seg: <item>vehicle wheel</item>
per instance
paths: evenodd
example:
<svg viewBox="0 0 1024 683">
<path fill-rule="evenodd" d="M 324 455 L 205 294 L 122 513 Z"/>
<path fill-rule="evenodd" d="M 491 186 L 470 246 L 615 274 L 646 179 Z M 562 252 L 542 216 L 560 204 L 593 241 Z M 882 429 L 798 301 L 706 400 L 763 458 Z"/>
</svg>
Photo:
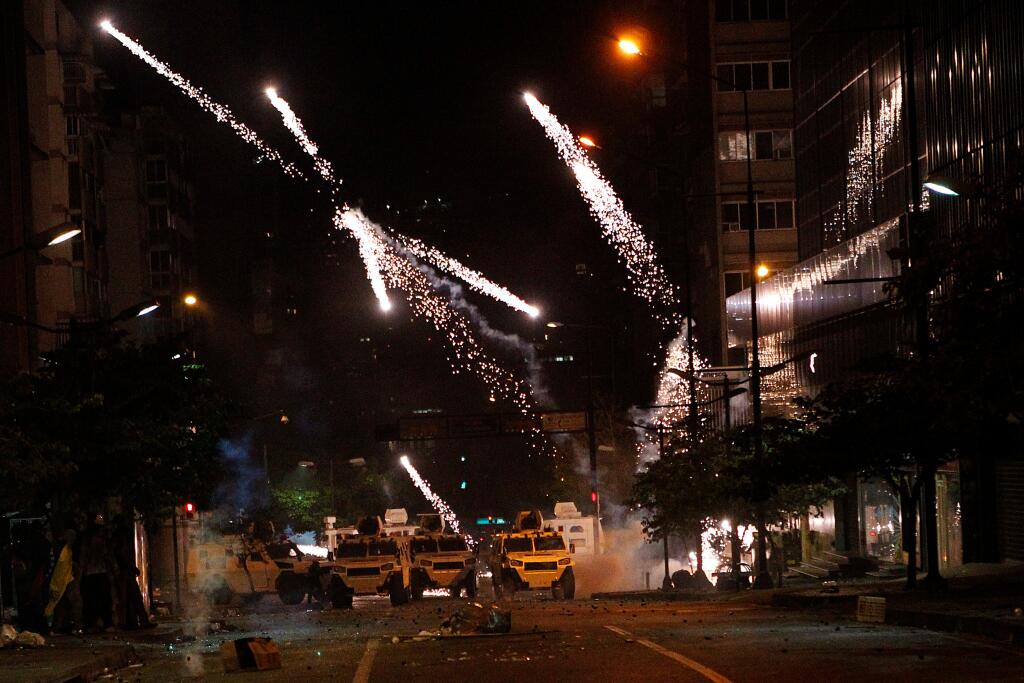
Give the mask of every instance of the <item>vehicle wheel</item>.
<svg viewBox="0 0 1024 683">
<path fill-rule="evenodd" d="M 425 587 L 425 580 L 420 574 L 414 574 L 411 579 L 411 596 L 412 600 L 417 601 L 423 598 Z"/>
<path fill-rule="evenodd" d="M 277 590 L 279 597 L 284 604 L 289 605 L 293 605 L 300 604 L 305 596 L 305 583 L 302 578 L 291 574 L 283 574 L 278 578 L 277 585 Z"/>
<path fill-rule="evenodd" d="M 575 593 L 575 581 L 573 569 L 569 567 L 564 572 L 561 579 L 558 583 L 562 593 L 562 598 L 568 600 L 573 600 Z"/>
<path fill-rule="evenodd" d="M 516 591 L 516 584 L 514 580 L 511 576 L 505 576 L 502 580 L 502 592 L 507 598 L 512 599 Z"/>
<path fill-rule="evenodd" d="M 389 578 L 389 595 L 392 606 L 396 606 L 406 604 L 410 598 L 410 590 L 403 583 L 401 574 L 396 572 Z"/>
<path fill-rule="evenodd" d="M 464 585 L 466 592 L 466 597 L 469 599 L 475 599 L 477 596 L 477 581 L 475 572 L 471 572 L 467 578 Z"/>
<path fill-rule="evenodd" d="M 336 609 L 350 609 L 353 605 L 353 592 L 340 580 L 334 579 L 331 583 L 328 590 L 332 607 Z"/>
<path fill-rule="evenodd" d="M 552 599 L 557 601 L 564 600 L 564 594 L 563 589 L 560 583 L 556 581 L 552 584 L 551 589 Z"/>
</svg>

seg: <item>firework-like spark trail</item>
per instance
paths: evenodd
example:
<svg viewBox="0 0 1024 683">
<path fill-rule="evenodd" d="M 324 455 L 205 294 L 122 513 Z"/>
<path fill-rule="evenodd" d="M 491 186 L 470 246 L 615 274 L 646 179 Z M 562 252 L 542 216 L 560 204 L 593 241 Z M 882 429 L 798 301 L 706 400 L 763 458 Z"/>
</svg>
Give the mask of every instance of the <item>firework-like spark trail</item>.
<svg viewBox="0 0 1024 683">
<path fill-rule="evenodd" d="M 387 311 L 391 309 L 391 304 L 381 271 L 381 257 L 385 246 L 378 231 L 371 229 L 345 206 L 340 208 L 336 201 L 332 221 L 339 230 L 350 232 L 355 239 L 374 294 L 382 310 Z M 308 135 L 302 123 L 285 99 L 281 98 L 273 88 L 268 88 L 265 92 L 274 107 L 281 115 L 285 126 L 294 136 L 302 148 L 312 160 L 315 168 L 323 180 L 329 184 L 333 197 L 341 183 L 336 177 L 331 163 L 319 154 L 319 148 Z"/>
<path fill-rule="evenodd" d="M 554 144 L 561 159 L 575 175 L 580 193 L 589 204 L 591 212 L 601 225 L 603 234 L 615 249 L 626 268 L 629 280 L 636 294 L 651 305 L 659 321 L 664 325 L 675 327 L 681 321 L 675 289 L 668 280 L 657 258 L 653 244 L 646 238 L 641 227 L 632 219 L 613 189 L 567 127 L 561 124 L 546 105 L 527 92 L 524 97 L 532 115 L 543 127 L 546 135 Z"/>
<path fill-rule="evenodd" d="M 462 533 L 456 516 L 448 504 L 432 490 L 429 484 L 419 473 L 411 463 L 408 457 L 403 455 L 399 460 L 416 486 L 430 503 L 433 508 L 444 520 L 454 533 L 458 534 Z M 468 533 L 465 538 L 471 546 L 476 545 Z"/>
<path fill-rule="evenodd" d="M 486 295 L 536 319 L 540 314 L 540 310 L 505 288 L 490 280 L 477 271 L 444 254 L 436 248 L 416 239 L 398 236 L 397 241 L 401 248 L 420 259 L 465 282 L 473 290 Z"/>
<path fill-rule="evenodd" d="M 232 111 L 225 105 L 215 101 L 200 88 L 143 48 L 140 44 L 113 26 L 111 22 L 104 20 L 100 25 L 102 29 L 117 40 L 131 52 L 155 70 L 206 111 L 214 115 L 217 120 L 230 126 L 236 134 L 258 150 L 262 156 L 275 162 L 291 177 L 304 178 L 304 174 L 293 164 L 284 160 L 279 153 L 271 147 L 251 129 L 237 119 Z"/>
<path fill-rule="evenodd" d="M 386 288 L 399 289 L 406 294 L 414 316 L 426 321 L 440 333 L 447 345 L 450 367 L 454 375 L 469 370 L 487 386 L 492 402 L 499 399 L 510 400 L 524 415 L 536 407 L 529 386 L 506 369 L 484 351 L 475 336 L 468 320 L 450 306 L 448 300 L 437 293 L 410 253 L 402 247 L 382 228 L 368 219 L 361 211 L 342 206 L 336 209 L 333 219 L 336 225 L 352 233 L 359 242 L 361 255 L 368 264 L 368 273 L 379 272 L 380 280 L 376 283 L 370 278 L 376 292 L 386 292 Z M 255 147 L 267 158 L 274 159 L 289 176 L 304 178 L 303 174 L 245 125 L 238 121 L 227 107 L 214 101 L 200 89 L 175 72 L 106 20 L 101 25 L 103 29 L 223 123 L 227 123 L 239 137 Z M 299 140 L 306 152 L 319 156 L 319 151 L 289 107 L 282 107 L 286 125 Z M 549 445 L 536 426 L 528 435 L 532 452 L 548 452 Z M 316 167 L 324 180 L 330 184 L 333 193 L 338 184 L 329 163 L 325 161 Z M 449 265 L 463 267 L 452 259 Z M 386 296 L 377 295 L 380 300 L 387 301 Z"/>
</svg>

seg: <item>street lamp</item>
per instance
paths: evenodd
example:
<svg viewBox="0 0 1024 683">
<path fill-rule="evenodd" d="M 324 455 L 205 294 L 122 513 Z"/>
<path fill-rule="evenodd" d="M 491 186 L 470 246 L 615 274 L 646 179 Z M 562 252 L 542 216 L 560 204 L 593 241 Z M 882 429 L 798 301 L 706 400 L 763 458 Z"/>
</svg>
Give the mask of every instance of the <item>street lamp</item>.
<svg viewBox="0 0 1024 683">
<path fill-rule="evenodd" d="M 38 252 L 48 247 L 57 245 L 70 239 L 81 233 L 82 229 L 74 223 L 67 222 L 59 224 L 40 232 L 33 234 L 26 239 L 24 244 L 4 252 L 0 253 L 0 260 L 25 251 Z"/>
<path fill-rule="evenodd" d="M 196 306 L 199 302 L 198 297 L 193 293 L 188 293 L 182 298 L 182 302 L 188 307 L 192 307 Z"/>
<path fill-rule="evenodd" d="M 758 279 L 761 280 L 765 279 L 770 273 L 770 269 L 766 264 L 762 263 L 757 266 L 755 273 Z"/>
<path fill-rule="evenodd" d="M 760 467 L 764 457 L 762 438 L 762 423 L 761 378 L 759 352 L 759 335 L 757 301 L 758 270 L 757 265 L 756 248 L 755 194 L 752 173 L 752 132 L 749 109 L 749 85 L 743 87 L 716 74 L 695 69 L 689 62 L 683 62 L 657 55 L 663 59 L 670 61 L 686 71 L 711 83 L 716 83 L 742 95 L 743 115 L 746 146 L 746 200 L 748 210 L 745 216 L 748 235 L 748 271 L 752 277 L 750 285 L 751 353 L 750 378 L 754 435 L 755 460 Z M 767 551 L 763 530 L 765 525 L 764 511 L 759 508 L 757 525 L 760 530 L 757 551 L 757 575 L 754 588 L 772 588 L 772 580 L 767 564 Z M 627 55 L 637 55 L 650 56 L 651 52 L 642 52 L 636 42 L 624 37 L 618 41 L 620 51 Z"/>
</svg>

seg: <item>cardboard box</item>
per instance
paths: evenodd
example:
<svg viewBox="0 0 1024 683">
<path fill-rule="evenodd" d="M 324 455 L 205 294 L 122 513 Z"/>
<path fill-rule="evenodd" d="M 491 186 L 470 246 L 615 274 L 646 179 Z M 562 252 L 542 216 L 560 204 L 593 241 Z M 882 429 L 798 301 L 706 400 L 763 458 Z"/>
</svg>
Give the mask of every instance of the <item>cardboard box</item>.
<svg viewBox="0 0 1024 683">
<path fill-rule="evenodd" d="M 220 648 L 221 657 L 225 668 L 225 672 L 249 671 L 279 669 L 282 665 L 280 652 L 276 644 L 269 638 L 259 637 L 257 638 L 243 638 L 223 643 Z"/>
</svg>

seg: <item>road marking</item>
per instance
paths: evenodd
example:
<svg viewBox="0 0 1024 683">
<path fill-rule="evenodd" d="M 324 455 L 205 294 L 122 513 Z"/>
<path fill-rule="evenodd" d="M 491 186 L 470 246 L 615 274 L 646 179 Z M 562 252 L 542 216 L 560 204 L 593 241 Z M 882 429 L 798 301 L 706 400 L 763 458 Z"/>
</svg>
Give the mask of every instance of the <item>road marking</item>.
<svg viewBox="0 0 1024 683">
<path fill-rule="evenodd" d="M 379 645 L 379 640 L 373 639 L 367 642 L 366 649 L 359 663 L 353 679 L 353 683 L 368 683 L 370 679 L 370 675 L 374 658 Z"/>
<path fill-rule="evenodd" d="M 703 665 L 676 652 L 667 649 L 651 641 L 636 637 L 628 631 L 612 625 L 605 625 L 605 628 L 625 638 L 630 639 L 660 654 L 680 663 L 715 683 L 733 683 L 730 679 Z"/>
</svg>

